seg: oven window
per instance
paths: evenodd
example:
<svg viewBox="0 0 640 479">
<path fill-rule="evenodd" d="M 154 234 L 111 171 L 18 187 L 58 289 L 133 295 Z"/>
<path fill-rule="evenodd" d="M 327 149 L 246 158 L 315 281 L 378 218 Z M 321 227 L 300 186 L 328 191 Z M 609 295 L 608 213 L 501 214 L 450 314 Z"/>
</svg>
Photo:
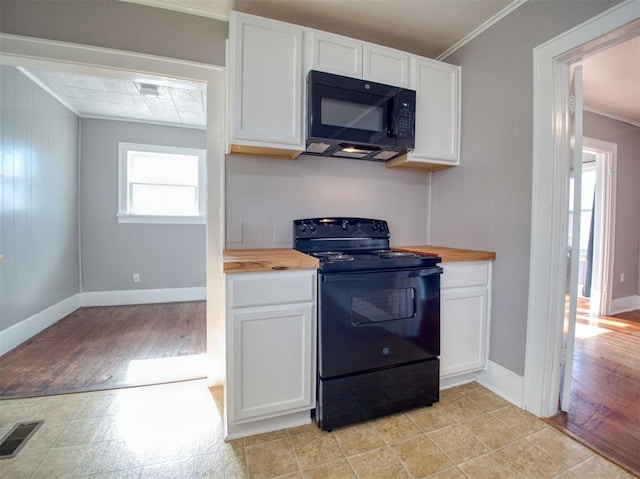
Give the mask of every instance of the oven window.
<svg viewBox="0 0 640 479">
<path fill-rule="evenodd" d="M 415 314 L 415 292 L 413 288 L 405 288 L 401 289 L 395 289 L 359 292 L 354 293 L 352 297 L 352 322 L 357 325 L 385 321 L 412 318 Z"/>
<path fill-rule="evenodd" d="M 385 130 L 384 115 L 384 108 L 377 105 L 368 105 L 323 97 L 321 100 L 321 124 L 377 132 Z"/>
</svg>

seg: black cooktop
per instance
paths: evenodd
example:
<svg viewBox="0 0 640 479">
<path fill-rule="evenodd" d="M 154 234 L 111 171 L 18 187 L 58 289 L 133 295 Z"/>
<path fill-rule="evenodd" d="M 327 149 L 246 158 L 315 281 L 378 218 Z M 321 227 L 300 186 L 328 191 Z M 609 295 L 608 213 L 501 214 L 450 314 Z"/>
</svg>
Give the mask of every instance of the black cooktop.
<svg viewBox="0 0 640 479">
<path fill-rule="evenodd" d="M 433 266 L 441 261 L 439 257 L 405 252 L 391 251 L 389 244 L 390 233 L 387 221 L 375 219 L 347 217 L 296 219 L 293 223 L 294 249 L 320 258 L 320 272 L 332 272 L 422 268 Z"/>
</svg>

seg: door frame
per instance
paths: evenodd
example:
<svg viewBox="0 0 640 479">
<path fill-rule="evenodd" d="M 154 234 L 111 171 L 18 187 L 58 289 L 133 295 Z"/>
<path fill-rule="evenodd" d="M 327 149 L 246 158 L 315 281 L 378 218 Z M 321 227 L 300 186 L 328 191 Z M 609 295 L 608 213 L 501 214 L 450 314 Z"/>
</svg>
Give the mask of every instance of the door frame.
<svg viewBox="0 0 640 479">
<path fill-rule="evenodd" d="M 207 83 L 207 131 L 206 135 L 207 153 L 207 224 L 206 228 L 207 256 L 206 278 L 207 288 L 207 352 L 209 357 L 208 380 L 210 386 L 224 384 L 224 277 L 222 267 L 222 252 L 224 248 L 225 226 L 225 189 L 225 67 L 150 55 L 78 44 L 0 33 L 0 55 L 3 64 L 18 66 L 41 65 L 45 62 L 63 64 L 68 68 L 82 69 L 87 67 L 136 72 Z"/>
<path fill-rule="evenodd" d="M 565 281 L 566 275 L 566 200 L 568 192 L 568 139 L 565 133 L 566 129 L 570 65 L 590 55 L 634 37 L 640 34 L 640 0 L 626 0 L 599 15 L 535 48 L 533 52 L 534 71 L 532 193 L 529 295 L 523 393 L 523 407 L 538 416 L 547 417 L 554 415 L 558 409 Z"/>
</svg>

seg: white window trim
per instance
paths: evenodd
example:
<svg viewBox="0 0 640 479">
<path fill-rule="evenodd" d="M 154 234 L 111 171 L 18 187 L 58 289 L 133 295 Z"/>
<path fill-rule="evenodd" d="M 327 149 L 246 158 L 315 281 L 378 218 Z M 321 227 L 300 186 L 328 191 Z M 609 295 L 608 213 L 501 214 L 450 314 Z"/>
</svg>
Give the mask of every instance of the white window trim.
<svg viewBox="0 0 640 479">
<path fill-rule="evenodd" d="M 164 146 L 124 142 L 119 142 L 118 192 L 118 223 L 174 224 L 206 224 L 206 149 Z M 162 153 L 194 155 L 198 157 L 198 207 L 199 215 L 141 215 L 128 213 L 127 160 L 127 154 L 128 150 L 137 150 Z"/>
</svg>

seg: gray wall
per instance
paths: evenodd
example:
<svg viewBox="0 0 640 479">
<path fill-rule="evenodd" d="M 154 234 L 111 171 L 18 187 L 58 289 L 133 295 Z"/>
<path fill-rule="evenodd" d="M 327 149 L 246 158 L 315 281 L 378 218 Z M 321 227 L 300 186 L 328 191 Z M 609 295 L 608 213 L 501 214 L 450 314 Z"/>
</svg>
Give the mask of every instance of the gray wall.
<svg viewBox="0 0 640 479">
<path fill-rule="evenodd" d="M 0 160 L 0 252 L 4 257 L 4 264 L 0 266 L 0 332 L 79 292 L 78 242 L 77 235 L 77 206 L 78 118 L 14 67 L 0 66 Z"/>
<path fill-rule="evenodd" d="M 292 219 L 328 216 L 347 216 L 381 218 L 389 221 L 393 245 L 425 244 L 426 240 L 428 193 L 428 173 L 388 170 L 383 163 L 307 156 L 292 161 L 233 156 L 227 157 L 226 170 L 226 198 L 227 248 L 292 247 Z"/>
<path fill-rule="evenodd" d="M 524 363 L 527 315 L 531 209 L 533 102 L 533 48 L 612 6 L 616 1 L 534 1 L 523 5 L 449 57 L 445 61 L 462 66 L 462 107 L 461 166 L 433 173 L 431 233 L 431 243 L 496 251 L 497 257 L 494 265 L 490 360 L 520 375 L 524 375 Z"/>
<path fill-rule="evenodd" d="M 228 35 L 228 23 L 212 19 L 129 3 L 111 0 L 0 0 L 0 32 L 130 51 L 217 65 L 225 65 L 225 41 Z"/>
<path fill-rule="evenodd" d="M 636 295 L 640 289 L 637 266 L 640 260 L 640 183 L 640 128 L 632 125 L 590 112 L 584 112 L 584 136 L 617 144 L 617 175 L 616 208 L 615 249 L 613 272 L 612 299 L 621 298 Z M 620 279 L 621 272 L 625 274 L 625 282 L 621 284 Z"/>
<path fill-rule="evenodd" d="M 118 142 L 127 142 L 198 148 L 206 148 L 206 131 L 186 128 L 179 128 L 109 120 L 81 119 L 81 211 L 82 291 L 107 291 L 141 289 L 194 287 L 202 287 L 206 285 L 205 276 L 206 260 L 205 225 L 167 224 L 136 224 L 118 223 L 116 215 L 118 208 Z M 132 282 L 132 273 L 140 273 L 142 281 L 136 284 Z"/>
</svg>

